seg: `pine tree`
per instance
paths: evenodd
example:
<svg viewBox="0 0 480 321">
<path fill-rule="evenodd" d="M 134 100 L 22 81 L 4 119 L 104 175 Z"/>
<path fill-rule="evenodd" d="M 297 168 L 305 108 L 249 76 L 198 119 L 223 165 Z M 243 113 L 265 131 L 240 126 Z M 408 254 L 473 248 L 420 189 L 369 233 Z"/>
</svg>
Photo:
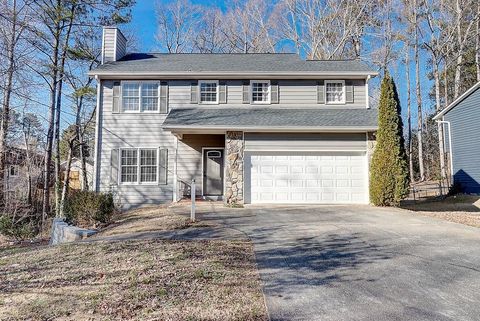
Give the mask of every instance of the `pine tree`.
<svg viewBox="0 0 480 321">
<path fill-rule="evenodd" d="M 370 175 L 370 200 L 374 205 L 381 206 L 398 206 L 401 200 L 405 198 L 408 194 L 409 180 L 408 161 L 405 149 L 403 134 L 403 123 L 401 117 L 401 108 L 395 83 L 388 73 L 386 73 L 381 85 L 381 92 L 379 106 L 379 128 L 377 132 L 377 144 L 371 160 Z"/>
</svg>

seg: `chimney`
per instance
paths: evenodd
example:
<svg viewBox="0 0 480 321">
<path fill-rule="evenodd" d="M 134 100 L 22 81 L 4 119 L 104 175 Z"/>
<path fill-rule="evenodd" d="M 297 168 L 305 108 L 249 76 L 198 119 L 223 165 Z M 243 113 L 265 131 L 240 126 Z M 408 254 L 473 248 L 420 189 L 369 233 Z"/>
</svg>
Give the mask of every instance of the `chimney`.
<svg viewBox="0 0 480 321">
<path fill-rule="evenodd" d="M 122 58 L 126 53 L 126 48 L 127 42 L 125 37 L 120 30 L 116 27 L 103 27 L 102 46 L 102 56 L 101 63 L 116 61 Z"/>
</svg>

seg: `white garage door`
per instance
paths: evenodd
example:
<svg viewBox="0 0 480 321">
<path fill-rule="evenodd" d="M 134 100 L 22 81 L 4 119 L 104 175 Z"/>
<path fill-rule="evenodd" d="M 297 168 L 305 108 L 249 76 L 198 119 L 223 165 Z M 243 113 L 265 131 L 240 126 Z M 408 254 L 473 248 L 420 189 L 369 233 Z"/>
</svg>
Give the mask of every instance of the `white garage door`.
<svg viewBox="0 0 480 321">
<path fill-rule="evenodd" d="M 347 154 L 337 153 L 333 154 L 319 153 L 313 153 L 294 155 L 278 152 L 269 152 L 267 153 L 246 153 L 245 158 L 245 193 L 247 203 L 320 203 L 331 204 L 368 203 L 367 169 L 365 153 Z"/>
</svg>

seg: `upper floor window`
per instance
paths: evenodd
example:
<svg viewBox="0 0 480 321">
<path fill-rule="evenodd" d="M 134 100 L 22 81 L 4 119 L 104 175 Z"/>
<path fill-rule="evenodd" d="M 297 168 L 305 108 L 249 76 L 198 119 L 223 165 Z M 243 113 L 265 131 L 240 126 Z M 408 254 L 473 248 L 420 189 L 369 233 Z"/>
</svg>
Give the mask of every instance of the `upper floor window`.
<svg viewBox="0 0 480 321">
<path fill-rule="evenodd" d="M 155 183 L 157 180 L 157 170 L 158 166 L 157 161 L 157 149 L 153 148 L 149 148 L 145 149 L 121 149 L 120 166 L 121 169 L 120 174 L 120 181 L 123 183 Z"/>
<path fill-rule="evenodd" d="M 344 104 L 345 102 L 345 82 L 341 80 L 327 80 L 329 81 L 325 81 L 325 85 L 326 103 L 329 104 Z"/>
<path fill-rule="evenodd" d="M 253 103 L 266 104 L 270 103 L 270 81 L 264 81 L 254 80 L 256 81 L 251 81 L 251 102 Z"/>
<path fill-rule="evenodd" d="M 218 104 L 219 100 L 218 81 L 214 80 L 210 80 L 206 81 L 199 81 L 199 102 L 205 104 Z"/>
<path fill-rule="evenodd" d="M 159 83 L 155 81 L 135 82 L 122 82 L 122 110 L 125 112 L 157 112 L 159 108 Z"/>
</svg>

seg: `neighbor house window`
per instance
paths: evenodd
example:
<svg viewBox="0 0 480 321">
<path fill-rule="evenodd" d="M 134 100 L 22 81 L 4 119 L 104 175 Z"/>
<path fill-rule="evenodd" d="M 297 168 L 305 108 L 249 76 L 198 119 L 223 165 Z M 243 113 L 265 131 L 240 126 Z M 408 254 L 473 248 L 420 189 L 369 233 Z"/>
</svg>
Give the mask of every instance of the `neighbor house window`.
<svg viewBox="0 0 480 321">
<path fill-rule="evenodd" d="M 18 166 L 14 165 L 11 165 L 10 168 L 9 173 L 11 177 L 14 177 L 19 175 L 19 170 Z"/>
<path fill-rule="evenodd" d="M 159 107 L 159 82 L 132 82 L 122 82 L 122 108 L 124 112 L 147 112 L 158 111 Z"/>
<path fill-rule="evenodd" d="M 121 152 L 120 166 L 121 168 L 120 179 L 122 183 L 151 183 L 157 181 L 157 149 L 147 149 L 122 149 Z"/>
<path fill-rule="evenodd" d="M 251 81 L 251 102 L 254 103 L 270 103 L 270 82 L 268 81 Z"/>
<path fill-rule="evenodd" d="M 199 101 L 200 103 L 209 104 L 218 104 L 218 81 L 199 81 Z"/>
<path fill-rule="evenodd" d="M 345 102 L 345 82 L 343 81 L 325 81 L 325 85 L 326 101 L 327 104 L 344 104 Z"/>
</svg>

